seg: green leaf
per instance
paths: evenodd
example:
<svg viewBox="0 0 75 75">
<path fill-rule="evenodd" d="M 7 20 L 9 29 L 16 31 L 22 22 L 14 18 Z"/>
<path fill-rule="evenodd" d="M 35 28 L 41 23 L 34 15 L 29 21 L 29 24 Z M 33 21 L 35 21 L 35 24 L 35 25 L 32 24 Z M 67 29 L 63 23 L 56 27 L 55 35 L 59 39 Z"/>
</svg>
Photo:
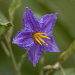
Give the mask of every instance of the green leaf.
<svg viewBox="0 0 75 75">
<path fill-rule="evenodd" d="M 0 36 L 5 33 L 9 30 L 11 26 L 14 26 L 9 22 L 8 21 L 1 11 L 0 12 Z"/>
<path fill-rule="evenodd" d="M 7 32 L 12 25 L 12 24 L 8 22 L 9 23 L 0 23 L 0 35 Z"/>
<path fill-rule="evenodd" d="M 69 69 L 64 69 L 66 75 L 75 75 L 75 68 L 67 68 Z M 59 70 L 55 71 L 53 75 L 63 75 L 61 71 L 62 70 Z"/>
<path fill-rule="evenodd" d="M 9 16 L 11 23 L 13 20 L 13 18 L 15 11 L 21 4 L 20 0 L 13 0 L 13 3 L 12 1 L 11 5 L 9 9 L 9 13 L 10 17 Z"/>
</svg>

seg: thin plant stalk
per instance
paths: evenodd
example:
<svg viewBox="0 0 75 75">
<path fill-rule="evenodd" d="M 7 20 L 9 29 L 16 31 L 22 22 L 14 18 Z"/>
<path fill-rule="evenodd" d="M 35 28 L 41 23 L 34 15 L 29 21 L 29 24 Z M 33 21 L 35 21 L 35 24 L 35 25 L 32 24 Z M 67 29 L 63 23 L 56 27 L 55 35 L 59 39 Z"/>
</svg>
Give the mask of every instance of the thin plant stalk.
<svg viewBox="0 0 75 75">
<path fill-rule="evenodd" d="M 44 75 L 44 73 L 43 69 L 40 69 L 40 75 Z"/>
<path fill-rule="evenodd" d="M 66 75 L 64 70 L 62 66 L 61 67 L 61 63 L 59 66 L 61 71 L 63 75 Z"/>
<path fill-rule="evenodd" d="M 19 63 L 18 64 L 18 69 L 20 70 L 24 61 L 26 56 L 27 56 L 27 50 L 24 55 L 22 55 Z"/>
<path fill-rule="evenodd" d="M 9 51 L 6 46 L 4 42 L 0 40 L 0 42 L 2 46 L 4 51 L 9 58 L 10 56 L 10 55 Z"/>
<path fill-rule="evenodd" d="M 17 75 L 21 75 L 20 70 L 19 71 L 18 66 L 14 57 L 13 53 L 10 42 L 8 42 L 8 41 L 5 35 L 4 34 L 4 38 L 8 47 L 10 53 L 10 57 L 15 69 L 17 73 Z"/>
</svg>

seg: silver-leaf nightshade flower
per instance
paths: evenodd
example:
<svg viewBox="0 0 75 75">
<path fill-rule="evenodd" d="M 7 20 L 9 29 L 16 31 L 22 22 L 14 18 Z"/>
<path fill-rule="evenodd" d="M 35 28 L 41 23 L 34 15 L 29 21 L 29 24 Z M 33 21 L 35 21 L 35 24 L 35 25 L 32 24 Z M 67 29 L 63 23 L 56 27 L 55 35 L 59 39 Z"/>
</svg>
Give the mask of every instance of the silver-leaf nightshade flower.
<svg viewBox="0 0 75 75">
<path fill-rule="evenodd" d="M 28 49 L 27 53 L 28 57 L 28 60 L 32 62 L 34 67 L 35 65 L 36 67 L 36 63 L 38 63 L 38 61 L 41 55 L 44 50 L 50 52 L 60 52 L 60 51 L 57 46 L 54 40 L 54 38 L 52 34 L 52 31 L 56 22 L 57 18 L 57 13 L 53 14 L 47 14 L 41 17 L 41 20 L 40 20 L 34 16 L 33 12 L 27 7 L 26 6 L 26 11 L 24 12 L 23 19 L 23 23 L 21 24 L 23 24 L 25 28 L 18 32 L 14 38 L 13 39 L 13 43 L 18 45 L 20 49 L 21 48 L 24 49 Z"/>
</svg>

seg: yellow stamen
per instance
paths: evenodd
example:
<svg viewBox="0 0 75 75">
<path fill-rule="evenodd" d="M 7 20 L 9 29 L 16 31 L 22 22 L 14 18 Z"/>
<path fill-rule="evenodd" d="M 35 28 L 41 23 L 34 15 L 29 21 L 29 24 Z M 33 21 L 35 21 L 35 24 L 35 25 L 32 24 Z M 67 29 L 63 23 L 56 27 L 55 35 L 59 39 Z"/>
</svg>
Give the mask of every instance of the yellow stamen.
<svg viewBox="0 0 75 75">
<path fill-rule="evenodd" d="M 39 35 L 40 37 L 48 39 L 52 39 L 48 37 L 46 37 L 48 36 Z"/>
<path fill-rule="evenodd" d="M 52 39 L 46 36 L 43 36 L 47 34 L 46 33 L 42 33 L 38 32 L 40 33 L 34 33 L 32 37 L 41 45 L 43 45 L 40 43 L 42 43 L 48 46 L 48 44 L 44 42 L 45 41 L 41 38 Z"/>
<path fill-rule="evenodd" d="M 38 38 L 39 41 L 43 43 L 46 43 L 40 38 Z"/>
<path fill-rule="evenodd" d="M 40 41 L 39 42 L 38 38 L 35 38 L 36 41 L 41 45 L 42 45 Z"/>
<path fill-rule="evenodd" d="M 35 36 L 43 34 L 46 35 L 46 33 L 38 33 L 34 34 Z"/>
<path fill-rule="evenodd" d="M 47 42 L 46 44 L 45 42 L 44 44 L 48 46 Z"/>
<path fill-rule="evenodd" d="M 48 46 L 48 44 L 44 42 L 41 38 L 38 38 L 38 40 Z"/>
</svg>

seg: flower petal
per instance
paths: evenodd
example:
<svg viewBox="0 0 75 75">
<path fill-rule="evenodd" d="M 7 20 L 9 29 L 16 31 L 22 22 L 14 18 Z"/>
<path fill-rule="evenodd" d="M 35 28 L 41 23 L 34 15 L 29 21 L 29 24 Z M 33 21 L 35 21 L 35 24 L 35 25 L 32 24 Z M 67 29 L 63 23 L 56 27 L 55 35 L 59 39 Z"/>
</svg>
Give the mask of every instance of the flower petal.
<svg viewBox="0 0 75 75">
<path fill-rule="evenodd" d="M 17 33 L 15 37 L 13 38 L 13 42 L 11 43 L 18 44 L 19 47 L 25 49 L 29 48 L 34 42 L 34 39 L 32 37 L 33 33 L 34 32 L 29 29 L 25 29 L 27 28 L 23 29 Z M 30 42 L 31 42 L 31 43 L 30 44 Z"/>
<path fill-rule="evenodd" d="M 51 39 L 44 39 L 44 41 L 49 45 L 47 46 L 43 44 L 43 46 L 45 49 L 45 51 L 52 52 L 60 52 L 60 51 L 55 42 L 54 39 L 53 35 L 50 36 Z"/>
<path fill-rule="evenodd" d="M 38 61 L 41 55 L 44 50 L 44 49 L 40 44 L 35 41 L 34 45 L 29 49 L 27 53 L 28 55 L 28 60 L 32 62 L 34 67 L 37 65 L 35 64 L 39 62 Z"/>
<path fill-rule="evenodd" d="M 38 32 L 41 25 L 38 24 L 40 24 L 40 20 L 34 16 L 33 12 L 29 9 L 26 7 L 26 10 L 23 16 L 23 23 L 22 23 L 25 27 L 29 28 L 28 27 L 34 31 Z"/>
<path fill-rule="evenodd" d="M 23 40 L 22 39 L 21 43 L 18 43 L 19 48 L 25 49 L 29 49 L 33 46 L 34 42 L 34 39 L 32 38 L 28 38 Z"/>
<path fill-rule="evenodd" d="M 46 33 L 48 35 L 52 34 L 52 31 L 56 22 L 57 18 L 57 13 L 53 14 L 47 14 L 41 17 L 41 20 L 43 20 L 43 26 L 41 32 Z"/>
</svg>

